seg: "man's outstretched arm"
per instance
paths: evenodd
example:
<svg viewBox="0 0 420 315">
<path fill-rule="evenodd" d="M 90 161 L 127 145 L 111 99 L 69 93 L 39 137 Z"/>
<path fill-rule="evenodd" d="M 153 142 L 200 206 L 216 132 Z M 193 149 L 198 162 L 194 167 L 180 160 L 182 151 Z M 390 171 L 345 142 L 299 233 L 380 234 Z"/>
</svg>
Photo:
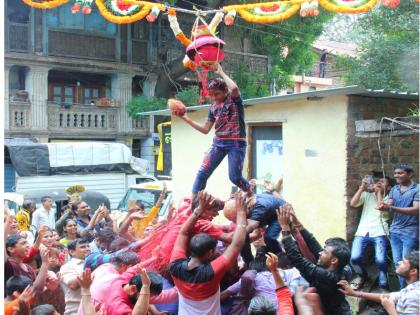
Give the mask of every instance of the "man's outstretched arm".
<svg viewBox="0 0 420 315">
<path fill-rule="evenodd" d="M 240 92 L 238 87 L 236 83 L 223 71 L 223 69 L 219 63 L 216 73 L 220 75 L 226 83 L 228 89 L 233 97 L 238 97 L 240 96 Z"/>
<path fill-rule="evenodd" d="M 205 192 L 201 191 L 198 195 L 199 200 L 199 204 L 197 208 L 193 210 L 193 211 L 189 218 L 184 223 L 181 228 L 180 232 L 177 238 L 174 248 L 175 249 L 181 249 L 187 251 L 191 232 L 192 232 L 194 225 L 204 212 L 207 208 L 208 210 L 211 206 L 212 201 L 213 197 Z M 174 250 L 173 253 L 177 252 Z M 172 262 L 172 257 L 171 260 Z"/>
<path fill-rule="evenodd" d="M 236 196 L 236 205 L 237 211 L 236 228 L 232 240 L 232 242 L 227 248 L 223 254 L 223 257 L 230 263 L 234 261 L 238 256 L 241 250 L 245 243 L 245 239 L 247 234 L 247 229 L 246 231 L 247 224 L 246 213 L 248 205 L 246 202 L 246 198 L 242 196 L 238 193 Z"/>
</svg>

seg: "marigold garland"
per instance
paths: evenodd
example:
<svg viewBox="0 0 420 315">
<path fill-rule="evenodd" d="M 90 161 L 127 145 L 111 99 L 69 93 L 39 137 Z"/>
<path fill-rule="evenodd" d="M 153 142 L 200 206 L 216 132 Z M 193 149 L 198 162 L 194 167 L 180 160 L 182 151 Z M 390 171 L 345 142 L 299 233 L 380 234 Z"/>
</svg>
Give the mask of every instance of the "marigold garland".
<svg viewBox="0 0 420 315">
<path fill-rule="evenodd" d="M 191 40 L 187 37 L 186 36 L 184 33 L 180 33 L 174 36 L 185 46 L 188 46 L 191 42 Z"/>
<path fill-rule="evenodd" d="M 264 15 L 259 15 L 250 12 L 250 9 L 243 9 L 237 10 L 237 11 L 243 19 L 249 22 L 256 23 L 271 23 L 280 21 L 285 20 L 289 18 L 298 12 L 300 8 L 300 4 L 295 4 L 297 5 L 293 5 L 289 8 L 282 12 L 275 14 L 262 16 Z"/>
<path fill-rule="evenodd" d="M 371 10 L 378 4 L 379 0 L 361 0 L 349 1 L 329 0 L 318 0 L 320 5 L 325 9 L 337 13 L 343 13 L 352 14 L 363 13 Z M 350 6 L 356 3 L 359 2 L 359 6 Z"/>
<path fill-rule="evenodd" d="M 71 0 L 55 0 L 39 2 L 36 2 L 32 0 L 22 0 L 24 3 L 32 7 L 40 9 L 51 9 L 61 5 L 65 4 Z"/>
</svg>

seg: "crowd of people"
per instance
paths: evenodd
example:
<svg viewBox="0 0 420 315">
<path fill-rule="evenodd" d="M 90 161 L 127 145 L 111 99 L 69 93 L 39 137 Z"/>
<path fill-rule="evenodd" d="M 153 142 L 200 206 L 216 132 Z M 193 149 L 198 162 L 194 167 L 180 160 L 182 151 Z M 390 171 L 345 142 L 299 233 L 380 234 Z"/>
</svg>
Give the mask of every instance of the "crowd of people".
<svg viewBox="0 0 420 315">
<path fill-rule="evenodd" d="M 65 211 L 56 222 L 52 198 L 45 196 L 38 210 L 32 201 L 26 200 L 16 215 L 6 210 L 5 227 L 5 314 L 124 315 L 169 314 L 192 315 L 293 315 L 352 315 L 347 295 L 381 304 L 386 314 L 419 315 L 420 288 L 418 240 L 419 192 L 412 167 L 405 164 L 395 166 L 394 175 L 397 184 L 393 186 L 390 177 L 369 175 L 365 177 L 351 201 L 351 207 L 363 207 L 360 222 L 351 247 L 347 241 L 339 237 L 328 238 L 323 246 L 299 219 L 297 213 L 311 210 L 295 208 L 280 195 L 281 182 L 270 186 L 262 193 L 255 193 L 255 181 L 248 181 L 241 176 L 245 152 L 243 106 L 237 86 L 219 67 L 217 71 L 224 78 L 210 81 L 209 92 L 215 102 L 210 108 L 208 122 L 202 127 L 185 114 L 182 118 L 197 130 L 207 134 L 215 124 L 216 138 L 194 182 L 192 196 L 182 199 L 177 207 L 172 205 L 165 220 L 159 220 L 158 214 L 166 194 L 165 188 L 151 210 L 135 202 L 130 204 L 127 214 L 121 219 L 103 205 L 94 211 L 78 196 L 70 196 Z M 234 193 L 226 200 L 217 199 L 204 191 L 207 180 L 226 155 L 229 159 L 229 178 L 243 191 Z M 368 245 L 373 246 L 380 293 L 365 292 L 363 284 L 369 276 L 365 263 Z M 390 242 L 395 271 L 399 277 L 399 288 L 390 293 L 390 268 L 386 254 Z M 218 225 L 212 220 L 222 212 L 230 224 Z M 392 215 L 390 229 L 387 224 Z"/>
<path fill-rule="evenodd" d="M 269 189 L 261 194 L 235 193 L 227 202 L 222 202 L 203 191 L 199 192 L 195 201 L 185 197 L 185 215 L 176 209 L 171 209 L 172 215 L 163 222 L 158 222 L 157 215 L 167 191 L 164 191 L 148 214 L 136 203 L 121 222 L 102 205 L 93 213 L 86 203 L 71 196 L 67 209 L 58 221 L 49 219 L 54 216 L 51 197 L 42 197 L 42 206 L 35 210 L 33 202 L 26 200 L 17 214 L 8 213 L 5 222 L 5 314 L 168 314 L 352 314 L 346 296 L 352 296 L 381 304 L 388 314 L 418 314 L 420 297 L 418 244 L 418 187 L 412 179 L 414 172 L 408 165 L 396 165 L 394 174 L 397 184 L 391 188 L 392 179 L 366 176 L 351 201 L 351 206 L 363 210 L 351 249 L 345 240 L 337 237 L 328 239 L 323 247 L 300 221 L 292 205 L 281 198 L 277 189 Z M 155 249 L 147 249 L 160 232 L 159 225 L 166 225 L 175 235 L 171 244 L 166 244 L 164 269 L 147 264 L 147 255 L 156 256 Z M 364 264 L 368 245 L 373 245 L 377 273 L 372 275 L 383 293 L 372 293 L 361 290 L 369 275 Z M 401 290 L 390 293 L 389 268 L 386 254 L 390 243 Z M 213 218 L 222 212 L 231 223 L 222 227 L 211 222 Z M 23 217 L 30 217 L 29 225 L 17 220 Z M 145 259 L 141 259 L 143 249 L 148 252 Z M 390 228 L 387 223 L 394 214 Z"/>
</svg>

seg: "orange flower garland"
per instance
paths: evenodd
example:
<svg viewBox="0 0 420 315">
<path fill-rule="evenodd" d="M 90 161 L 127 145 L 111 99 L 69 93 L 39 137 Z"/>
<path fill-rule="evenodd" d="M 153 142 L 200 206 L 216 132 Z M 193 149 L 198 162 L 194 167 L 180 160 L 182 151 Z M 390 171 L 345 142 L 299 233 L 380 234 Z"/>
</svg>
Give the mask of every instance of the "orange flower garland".
<svg viewBox="0 0 420 315">
<path fill-rule="evenodd" d="M 190 39 L 186 37 L 184 33 L 180 33 L 175 36 L 184 46 L 188 46 L 191 42 L 191 40 Z"/>
<path fill-rule="evenodd" d="M 39 2 L 36 2 L 32 0 L 22 0 L 24 3 L 32 7 L 40 9 L 51 9 L 58 6 L 65 4 L 71 0 L 55 0 Z"/>
</svg>

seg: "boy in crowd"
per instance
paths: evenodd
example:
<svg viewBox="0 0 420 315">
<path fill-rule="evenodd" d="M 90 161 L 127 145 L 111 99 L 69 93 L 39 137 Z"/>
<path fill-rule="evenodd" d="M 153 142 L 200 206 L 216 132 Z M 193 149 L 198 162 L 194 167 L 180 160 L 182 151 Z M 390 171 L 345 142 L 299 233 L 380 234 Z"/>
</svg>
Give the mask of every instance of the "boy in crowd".
<svg viewBox="0 0 420 315">
<path fill-rule="evenodd" d="M 246 135 L 244 115 L 244 108 L 238 87 L 234 81 L 225 74 L 220 64 L 216 71 L 222 78 L 211 79 L 208 84 L 208 90 L 213 102 L 209 109 L 207 122 L 203 125 L 199 124 L 191 119 L 185 114 L 181 117 L 184 121 L 195 129 L 204 134 L 208 134 L 214 124 L 215 128 L 215 136 L 213 143 L 202 164 L 194 182 L 192 191 L 193 195 L 192 199 L 194 202 L 197 193 L 205 188 L 208 179 L 227 154 L 229 165 L 229 177 L 232 183 L 239 187 L 244 191 L 252 195 L 252 190 L 250 184 L 242 175 L 243 165 L 246 152 Z"/>
</svg>

